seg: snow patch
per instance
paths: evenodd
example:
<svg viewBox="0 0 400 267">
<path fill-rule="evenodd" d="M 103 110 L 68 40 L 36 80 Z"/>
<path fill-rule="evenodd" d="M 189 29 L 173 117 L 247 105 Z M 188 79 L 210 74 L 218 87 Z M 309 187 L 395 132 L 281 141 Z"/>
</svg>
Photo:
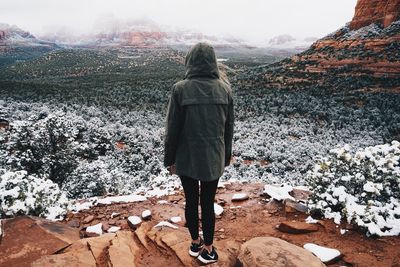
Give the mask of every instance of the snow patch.
<svg viewBox="0 0 400 267">
<path fill-rule="evenodd" d="M 86 229 L 86 232 L 89 233 L 94 233 L 98 235 L 102 235 L 103 234 L 102 227 L 102 223 L 98 223 L 98 224 L 92 226 L 88 226 Z"/>
<path fill-rule="evenodd" d="M 220 216 L 223 212 L 224 211 L 222 207 L 223 206 L 218 205 L 220 204 L 214 203 L 214 209 L 215 215 Z"/>
<path fill-rule="evenodd" d="M 174 225 L 169 222 L 166 221 L 162 221 L 160 222 L 156 225 L 153 227 L 155 228 L 170 227 L 168 228 L 178 229 L 178 227 Z"/>
<path fill-rule="evenodd" d="M 303 247 L 307 250 L 311 252 L 321 260 L 321 261 L 325 263 L 330 261 L 340 256 L 341 254 L 339 250 L 325 247 L 310 243 L 306 243 Z"/>
<path fill-rule="evenodd" d="M 272 198 L 279 201 L 287 199 L 295 200 L 295 198 L 289 195 L 289 191 L 290 193 L 293 189 L 293 187 L 289 185 L 275 186 L 277 185 L 265 185 L 264 188 L 264 193 L 269 195 Z"/>
</svg>

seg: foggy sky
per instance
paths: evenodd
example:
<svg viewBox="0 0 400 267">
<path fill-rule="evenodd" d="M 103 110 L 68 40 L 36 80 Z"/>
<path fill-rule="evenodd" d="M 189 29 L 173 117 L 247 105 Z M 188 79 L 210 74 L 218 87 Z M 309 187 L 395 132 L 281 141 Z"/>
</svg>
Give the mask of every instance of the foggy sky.
<svg viewBox="0 0 400 267">
<path fill-rule="evenodd" d="M 77 34 L 85 33 L 97 30 L 104 17 L 120 20 L 143 18 L 148 18 L 159 24 L 175 28 L 192 29 L 208 34 L 217 35 L 229 35 L 251 41 L 259 41 L 283 34 L 289 34 L 295 37 L 321 37 L 341 27 L 353 17 L 356 0 L 217 0 L 98 0 L 0 0 L 0 22 L 16 25 L 37 35 L 47 33 L 61 29 Z"/>
</svg>

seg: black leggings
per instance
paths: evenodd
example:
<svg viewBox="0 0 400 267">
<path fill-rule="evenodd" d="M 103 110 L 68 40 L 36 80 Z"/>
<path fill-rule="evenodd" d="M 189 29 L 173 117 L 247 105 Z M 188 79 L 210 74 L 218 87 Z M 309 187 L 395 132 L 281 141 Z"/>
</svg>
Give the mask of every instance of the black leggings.
<svg viewBox="0 0 400 267">
<path fill-rule="evenodd" d="M 203 236 L 205 245 L 211 245 L 213 242 L 215 224 L 214 201 L 215 196 L 219 178 L 218 180 L 207 182 L 200 182 L 201 185 L 200 190 L 201 190 L 200 195 L 201 212 Z M 198 214 L 199 192 L 199 181 L 185 176 L 180 177 L 182 183 L 185 195 L 186 201 L 185 211 L 186 223 L 190 233 L 192 239 L 195 240 L 199 237 L 199 221 Z"/>
</svg>

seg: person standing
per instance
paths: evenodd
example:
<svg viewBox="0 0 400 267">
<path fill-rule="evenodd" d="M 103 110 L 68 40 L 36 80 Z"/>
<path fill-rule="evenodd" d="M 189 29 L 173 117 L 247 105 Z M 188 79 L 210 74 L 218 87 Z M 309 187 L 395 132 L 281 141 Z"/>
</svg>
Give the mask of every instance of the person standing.
<svg viewBox="0 0 400 267">
<path fill-rule="evenodd" d="M 204 43 L 198 43 L 191 48 L 185 59 L 185 78 L 173 85 L 167 111 L 165 140 L 164 145 L 164 165 L 172 174 L 176 173 L 180 178 L 184 191 L 186 201 L 185 210 L 186 223 L 192 239 L 189 254 L 206 264 L 218 261 L 218 255 L 213 245 L 215 222 L 214 201 L 219 179 L 222 175 L 225 167 L 230 164 L 232 153 L 232 145 L 234 121 L 233 97 L 231 87 L 224 74 L 219 71 L 214 49 L 211 45 Z M 198 211 L 199 197 L 201 209 L 201 219 L 204 241 L 199 235 L 199 224 Z"/>
</svg>

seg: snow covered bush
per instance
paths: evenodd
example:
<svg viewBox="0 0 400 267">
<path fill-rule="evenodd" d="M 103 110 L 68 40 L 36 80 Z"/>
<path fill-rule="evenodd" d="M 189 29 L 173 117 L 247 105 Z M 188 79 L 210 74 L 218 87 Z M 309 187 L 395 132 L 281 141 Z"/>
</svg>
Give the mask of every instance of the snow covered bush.
<svg viewBox="0 0 400 267">
<path fill-rule="evenodd" d="M 17 171 L 15 172 L 0 172 L 0 217 L 26 214 L 44 217 L 55 220 L 61 218 L 66 212 L 68 201 L 64 193 L 59 189 L 58 185 L 47 179 L 38 178 L 33 175 L 28 175 L 27 171 Z"/>
<path fill-rule="evenodd" d="M 343 219 L 367 229 L 367 234 L 380 236 L 391 235 L 400 235 L 400 142 L 394 141 L 388 144 L 373 146 L 352 153 L 349 146 L 332 149 L 327 157 L 321 160 L 312 171 L 308 172 L 307 181 L 314 193 L 309 202 L 310 209 L 320 211 L 327 218 L 333 218 L 338 225 Z"/>
</svg>

